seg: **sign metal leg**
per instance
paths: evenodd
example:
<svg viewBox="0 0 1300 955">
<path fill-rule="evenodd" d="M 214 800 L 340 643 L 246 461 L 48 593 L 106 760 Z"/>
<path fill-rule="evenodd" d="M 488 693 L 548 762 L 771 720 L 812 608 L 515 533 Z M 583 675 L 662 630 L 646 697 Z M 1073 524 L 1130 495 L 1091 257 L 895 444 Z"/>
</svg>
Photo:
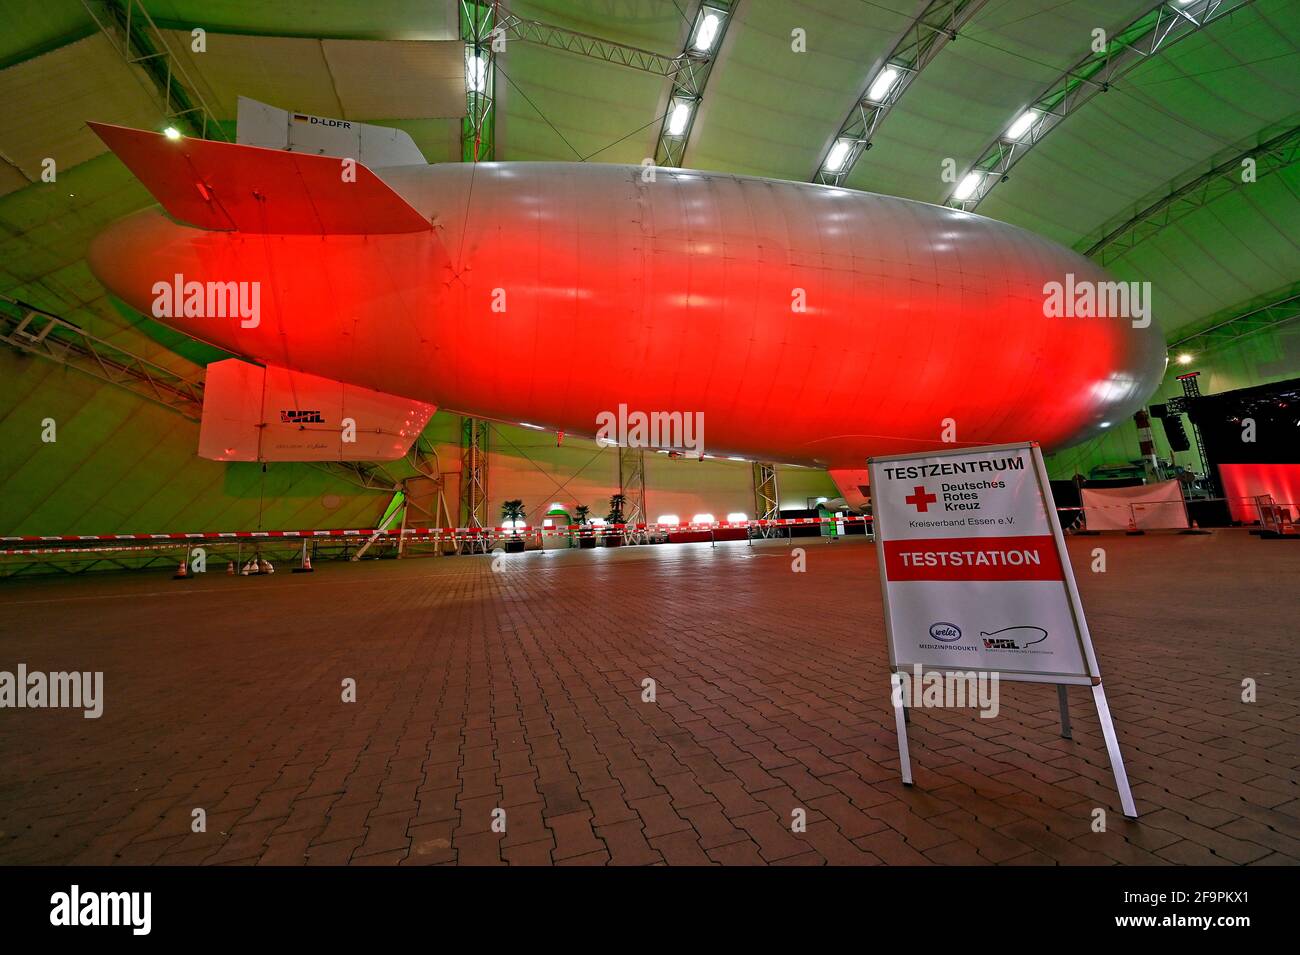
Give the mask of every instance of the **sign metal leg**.
<svg viewBox="0 0 1300 955">
<path fill-rule="evenodd" d="M 1066 739 L 1072 739 L 1072 733 L 1068 705 L 1068 698 L 1066 686 L 1062 684 L 1057 685 L 1061 724 L 1061 736 Z"/>
<path fill-rule="evenodd" d="M 1134 819 L 1138 816 L 1130 789 L 1115 730 L 1102 686 L 1098 683 L 1092 686 L 1093 694 L 1112 769 L 1114 774 L 1123 812 L 1126 817 Z"/>
<path fill-rule="evenodd" d="M 903 784 L 909 786 L 913 784 L 910 762 L 906 725 L 906 711 L 902 701 L 901 675 L 896 673 L 891 676 L 892 687 L 891 698 L 894 708 L 899 749 L 900 769 Z"/>
</svg>

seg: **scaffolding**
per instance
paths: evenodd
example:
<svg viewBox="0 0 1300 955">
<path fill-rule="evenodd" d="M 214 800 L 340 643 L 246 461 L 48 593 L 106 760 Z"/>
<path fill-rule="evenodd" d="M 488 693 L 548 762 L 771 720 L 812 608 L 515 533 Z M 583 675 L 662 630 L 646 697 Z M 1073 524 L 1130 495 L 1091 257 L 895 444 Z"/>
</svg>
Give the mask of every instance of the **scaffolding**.
<svg viewBox="0 0 1300 955">
<path fill-rule="evenodd" d="M 1176 376 L 1183 388 L 1183 396 L 1169 399 L 1166 404 L 1170 413 L 1187 413 L 1192 402 L 1201 397 L 1198 380 L 1199 371 Z M 1211 494 L 1217 494 L 1219 489 L 1213 468 L 1207 454 L 1200 428 L 1189 414 L 1189 419 L 1200 460 L 1205 471 L 1205 483 Z"/>
</svg>

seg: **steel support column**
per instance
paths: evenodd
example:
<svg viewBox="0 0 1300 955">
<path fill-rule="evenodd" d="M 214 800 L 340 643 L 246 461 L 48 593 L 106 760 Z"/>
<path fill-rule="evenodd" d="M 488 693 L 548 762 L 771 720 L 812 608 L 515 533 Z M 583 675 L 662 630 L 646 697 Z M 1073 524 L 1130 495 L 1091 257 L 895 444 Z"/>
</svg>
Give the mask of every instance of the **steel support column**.
<svg viewBox="0 0 1300 955">
<path fill-rule="evenodd" d="M 760 520 L 777 520 L 780 516 L 778 483 L 776 465 L 772 463 L 762 462 L 755 462 L 752 467 L 755 507 L 755 519 Z M 778 534 L 777 528 L 762 528 L 754 530 L 753 535 L 766 538 Z"/>
<path fill-rule="evenodd" d="M 461 451 L 462 457 L 460 513 L 462 518 L 459 526 L 467 528 L 480 528 L 488 526 L 488 463 L 487 459 L 489 422 L 464 416 L 461 423 Z M 488 548 L 487 541 L 470 539 L 462 542 L 461 553 L 487 552 Z"/>
<path fill-rule="evenodd" d="M 635 525 L 648 523 L 645 508 L 645 452 L 643 448 L 620 447 L 618 463 L 619 469 L 619 488 L 625 499 L 624 523 L 632 529 L 626 532 L 625 537 L 627 544 L 644 543 L 647 537 L 646 532 L 635 530 Z"/>
<path fill-rule="evenodd" d="M 494 42 L 500 35 L 497 31 L 496 4 L 482 0 L 460 0 L 459 7 L 460 38 L 465 42 L 466 98 L 466 114 L 461 123 L 462 161 L 469 162 L 491 161 L 495 159 L 495 54 Z"/>
<path fill-rule="evenodd" d="M 1180 414 L 1187 413 L 1191 402 L 1201 397 L 1198 380 L 1200 372 L 1192 372 L 1176 376 L 1183 388 L 1183 396 L 1168 399 L 1166 403 L 1169 413 Z M 1189 421 L 1202 467 L 1204 468 L 1206 484 L 1212 494 L 1219 494 L 1220 488 L 1212 464 L 1208 457 L 1201 431 L 1195 421 L 1189 415 Z"/>
</svg>

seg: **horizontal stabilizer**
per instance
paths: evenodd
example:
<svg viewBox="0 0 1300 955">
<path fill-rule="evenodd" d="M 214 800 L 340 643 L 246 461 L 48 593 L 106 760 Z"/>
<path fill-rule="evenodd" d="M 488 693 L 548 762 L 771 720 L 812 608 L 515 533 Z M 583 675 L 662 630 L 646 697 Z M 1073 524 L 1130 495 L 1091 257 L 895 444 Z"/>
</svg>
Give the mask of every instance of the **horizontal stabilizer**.
<svg viewBox="0 0 1300 955">
<path fill-rule="evenodd" d="M 202 229 L 277 234 L 371 234 L 417 232 L 432 227 L 408 202 L 361 163 L 328 156 L 289 152 L 255 146 L 189 138 L 171 139 L 162 134 L 107 124 L 88 124 L 175 219 Z"/>
<path fill-rule="evenodd" d="M 208 365 L 204 387 L 199 457 L 222 461 L 391 461 L 402 457 L 421 433 L 436 409 L 433 405 L 274 366 L 262 367 L 233 358 Z"/>
</svg>

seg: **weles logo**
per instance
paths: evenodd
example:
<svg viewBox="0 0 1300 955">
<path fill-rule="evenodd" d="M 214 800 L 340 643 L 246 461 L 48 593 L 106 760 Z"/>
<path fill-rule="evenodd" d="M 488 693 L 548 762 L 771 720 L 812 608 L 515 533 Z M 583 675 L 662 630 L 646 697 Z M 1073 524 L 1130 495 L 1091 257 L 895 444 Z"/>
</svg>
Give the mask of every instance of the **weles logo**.
<svg viewBox="0 0 1300 955">
<path fill-rule="evenodd" d="M 938 641 L 949 643 L 957 641 L 961 639 L 962 633 L 961 629 L 954 624 L 943 622 L 936 622 L 930 626 L 929 631 L 930 637 Z"/>
</svg>

